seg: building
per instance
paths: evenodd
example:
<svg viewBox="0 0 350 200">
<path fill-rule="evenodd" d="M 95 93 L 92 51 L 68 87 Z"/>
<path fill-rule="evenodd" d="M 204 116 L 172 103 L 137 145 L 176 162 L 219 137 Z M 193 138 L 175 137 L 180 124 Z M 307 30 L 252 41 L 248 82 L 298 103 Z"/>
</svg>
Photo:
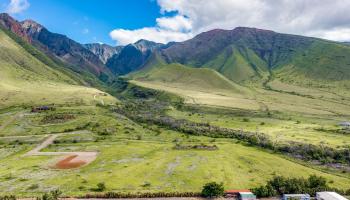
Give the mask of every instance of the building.
<svg viewBox="0 0 350 200">
<path fill-rule="evenodd" d="M 316 195 L 316 199 L 319 200 L 348 200 L 348 199 L 342 196 L 335 192 L 317 192 Z"/>
<path fill-rule="evenodd" d="M 251 192 L 239 192 L 239 194 L 238 199 L 241 200 L 256 200 L 256 196 Z"/>
<path fill-rule="evenodd" d="M 345 129 L 350 129 L 350 122 L 342 122 L 338 124 L 340 126 Z"/>
<path fill-rule="evenodd" d="M 225 191 L 225 197 L 230 198 L 235 198 L 241 200 L 255 200 L 256 198 L 256 197 L 250 190 L 246 190 L 245 189 L 241 190 L 229 190 Z"/>
<path fill-rule="evenodd" d="M 284 194 L 282 198 L 282 200 L 310 200 L 310 195 L 308 194 Z"/>
</svg>

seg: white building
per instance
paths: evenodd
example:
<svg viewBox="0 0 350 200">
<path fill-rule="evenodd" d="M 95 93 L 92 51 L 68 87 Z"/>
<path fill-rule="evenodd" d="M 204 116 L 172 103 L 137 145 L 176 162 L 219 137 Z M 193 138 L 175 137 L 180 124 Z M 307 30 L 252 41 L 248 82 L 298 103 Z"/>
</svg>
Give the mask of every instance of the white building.
<svg viewBox="0 0 350 200">
<path fill-rule="evenodd" d="M 350 127 L 350 122 L 342 122 L 338 124 L 340 125 L 339 126 L 343 127 L 345 129 L 349 129 Z"/>
<path fill-rule="evenodd" d="M 317 192 L 316 195 L 316 199 L 319 200 L 348 200 L 348 199 L 342 196 L 337 193 L 333 192 Z"/>
</svg>

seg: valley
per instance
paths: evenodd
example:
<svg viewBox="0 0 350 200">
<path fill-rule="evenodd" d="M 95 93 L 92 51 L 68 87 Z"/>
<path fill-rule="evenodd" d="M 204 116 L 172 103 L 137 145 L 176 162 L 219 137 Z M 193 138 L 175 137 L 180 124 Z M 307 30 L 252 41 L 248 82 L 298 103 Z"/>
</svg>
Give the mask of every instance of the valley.
<svg viewBox="0 0 350 200">
<path fill-rule="evenodd" d="M 80 44 L 64 36 L 52 33 L 33 21 L 18 22 L 6 15 L 0 15 L 0 196 L 14 194 L 18 197 L 38 197 L 48 192 L 58 190 L 68 197 L 89 197 L 95 195 L 118 194 L 131 195 L 140 194 L 188 194 L 199 194 L 204 184 L 214 181 L 222 184 L 227 189 L 256 189 L 277 176 L 300 179 L 315 175 L 323 177 L 328 188 L 350 196 L 350 132 L 346 124 L 350 119 L 349 64 L 350 47 L 343 44 L 307 37 L 283 34 L 257 29 L 240 27 L 233 30 L 215 30 L 203 33 L 185 42 L 165 45 L 144 40 L 124 46 L 113 47 L 99 44 Z M 25 37 L 14 31 L 12 27 L 17 27 Z"/>
</svg>

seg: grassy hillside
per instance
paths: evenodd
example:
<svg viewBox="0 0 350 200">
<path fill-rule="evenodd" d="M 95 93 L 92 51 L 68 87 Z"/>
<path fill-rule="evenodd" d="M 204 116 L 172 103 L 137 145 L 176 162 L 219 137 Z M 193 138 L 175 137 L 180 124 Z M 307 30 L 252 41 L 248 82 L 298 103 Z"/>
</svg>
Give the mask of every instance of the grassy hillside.
<svg viewBox="0 0 350 200">
<path fill-rule="evenodd" d="M 94 101 L 93 96 L 101 92 L 96 89 L 79 86 L 77 81 L 76 81 L 69 76 L 58 71 L 46 65 L 33 56 L 12 39 L 4 32 L 0 30 L 0 60 L 1 64 L 0 73 L 0 87 L 1 91 L 0 96 L 1 102 L 0 107 L 5 107 L 18 104 L 39 104 L 60 103 L 89 102 Z"/>
<path fill-rule="evenodd" d="M 170 84 L 174 86 L 182 85 L 186 85 L 188 89 L 196 89 L 200 91 L 202 87 L 208 90 L 219 92 L 225 90 L 234 92 L 238 92 L 241 87 L 235 84 L 228 80 L 216 71 L 209 69 L 198 69 L 186 67 L 180 64 L 171 64 L 169 65 L 161 66 L 154 70 L 149 71 L 146 75 L 136 75 L 132 77 L 137 80 L 141 80 L 153 82 L 161 82 L 166 84 Z"/>
<path fill-rule="evenodd" d="M 148 65 L 142 70 L 127 77 L 134 79 L 131 82 L 141 86 L 155 89 L 164 90 L 184 97 L 187 103 L 198 104 L 202 104 L 216 106 L 239 107 L 245 109 L 259 109 L 259 104 L 253 100 L 254 98 L 250 90 L 233 82 L 214 70 L 203 68 L 193 68 L 181 65 L 182 64 L 165 64 L 160 60 L 156 61 L 151 61 L 152 65 Z"/>
<path fill-rule="evenodd" d="M 295 57 L 292 62 L 284 66 L 277 67 L 274 71 L 276 78 L 284 82 L 311 87 L 322 88 L 332 85 L 337 85 L 337 87 L 349 87 L 350 75 L 350 47 L 333 42 L 323 41 L 320 40 L 314 43 L 300 55 Z"/>
<path fill-rule="evenodd" d="M 9 123 L 6 129 L 0 130 L 0 134 L 8 136 L 6 138 L 0 137 L 0 187 L 4 188 L 0 193 L 14 193 L 19 196 L 34 196 L 46 191 L 58 188 L 66 195 L 83 195 L 92 192 L 98 183 L 103 182 L 107 185 L 105 192 L 111 191 L 127 193 L 165 191 L 163 192 L 175 191 L 179 192 L 190 191 L 200 191 L 203 184 L 212 181 L 223 182 L 226 189 L 243 189 L 258 186 L 263 184 L 274 175 L 281 175 L 291 177 L 306 177 L 313 174 L 324 176 L 332 186 L 347 190 L 350 183 L 349 175 L 336 172 L 328 172 L 317 168 L 304 162 L 298 163 L 283 156 L 257 148 L 244 145 L 236 140 L 228 139 L 217 139 L 206 137 L 189 135 L 159 127 L 136 123 L 122 116 L 111 113 L 109 109 L 91 106 L 62 106 L 53 112 L 25 115 Z M 53 156 L 42 156 L 22 157 L 25 153 L 41 143 L 48 133 L 59 134 L 55 143 L 42 151 L 47 152 L 92 151 L 99 151 L 97 159 L 89 165 L 82 168 L 71 170 L 57 170 L 49 168 L 61 157 Z M 176 144 L 187 145 L 216 145 L 219 149 L 213 150 L 175 149 Z M 46 117 L 66 113 L 77 117 L 63 122 L 56 123 L 43 121 Z M 62 132 L 68 129 L 73 130 L 82 127 L 89 131 L 74 134 Z M 0 113 L 0 120 L 4 117 L 9 113 Z"/>
</svg>

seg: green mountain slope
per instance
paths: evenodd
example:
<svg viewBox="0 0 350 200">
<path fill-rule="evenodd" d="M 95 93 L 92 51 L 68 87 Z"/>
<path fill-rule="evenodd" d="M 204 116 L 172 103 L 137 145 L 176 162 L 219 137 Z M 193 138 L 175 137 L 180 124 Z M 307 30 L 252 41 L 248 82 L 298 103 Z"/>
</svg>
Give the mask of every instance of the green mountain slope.
<svg viewBox="0 0 350 200">
<path fill-rule="evenodd" d="M 299 82 L 300 84 L 304 84 L 311 81 L 321 83 L 328 83 L 342 81 L 350 81 L 350 46 L 346 46 L 333 42 L 319 40 L 313 43 L 310 47 L 297 56 L 295 56 L 291 62 L 285 65 L 279 67 L 274 70 L 278 75 L 279 78 L 283 80 L 287 80 L 291 82 Z"/>
<path fill-rule="evenodd" d="M 168 63 L 180 63 L 189 67 L 206 68 L 210 68 L 219 72 L 231 80 L 238 83 L 243 83 L 252 81 L 260 83 L 268 81 L 269 73 L 275 74 L 281 81 L 287 81 L 296 83 L 304 86 L 311 82 L 318 87 L 323 84 L 327 84 L 336 81 L 348 81 L 350 78 L 350 47 L 340 43 L 314 38 L 277 33 L 272 31 L 240 27 L 232 30 L 214 30 L 200 34 L 194 38 L 187 41 L 175 44 L 161 51 L 161 54 Z"/>
<path fill-rule="evenodd" d="M 169 91 L 186 97 L 188 102 L 210 105 L 268 111 L 293 112 L 319 114 L 342 115 L 347 114 L 349 109 L 350 93 L 348 89 L 350 85 L 350 47 L 340 43 L 313 38 L 283 34 L 256 29 L 244 28 L 239 28 L 231 31 L 215 30 L 201 34 L 190 40 L 172 45 L 152 55 L 142 70 L 130 75 L 136 84 L 151 88 Z M 228 89 L 227 85 L 234 85 L 233 88 Z M 223 78 L 218 78 L 218 72 Z"/>
<path fill-rule="evenodd" d="M 165 84 L 170 84 L 173 86 L 182 86 L 188 89 L 194 89 L 199 91 L 203 90 L 217 92 L 221 91 L 240 92 L 241 87 L 234 83 L 230 81 L 226 78 L 214 70 L 202 68 L 204 69 L 191 68 L 184 66 L 180 64 L 171 64 L 167 65 L 162 65 L 150 70 L 145 73 L 139 73 L 130 76 L 136 80 L 153 82 L 157 82 Z"/>
<path fill-rule="evenodd" d="M 99 90 L 82 86 L 80 86 L 78 81 L 62 72 L 48 66 L 35 57 L 19 44 L 17 43 L 3 31 L 0 29 L 0 92 L 0 107 L 22 104 L 27 104 L 31 105 L 55 103 L 70 103 L 81 102 L 90 103 L 94 101 L 93 96 L 95 94 L 102 93 Z M 41 58 L 49 61 L 50 59 L 46 57 Z"/>
</svg>

